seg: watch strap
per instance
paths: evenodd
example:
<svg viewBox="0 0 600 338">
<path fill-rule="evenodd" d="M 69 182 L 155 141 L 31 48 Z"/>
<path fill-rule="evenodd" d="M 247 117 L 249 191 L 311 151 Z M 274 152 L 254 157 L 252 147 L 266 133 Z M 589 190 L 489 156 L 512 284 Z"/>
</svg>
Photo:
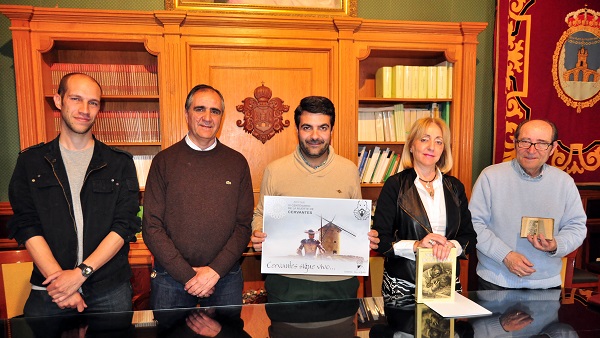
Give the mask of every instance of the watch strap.
<svg viewBox="0 0 600 338">
<path fill-rule="evenodd" d="M 77 267 L 81 269 L 82 273 L 82 276 L 86 277 L 86 278 L 90 276 L 94 271 L 94 269 L 90 266 L 83 263 L 82 263 L 77 266 Z"/>
</svg>

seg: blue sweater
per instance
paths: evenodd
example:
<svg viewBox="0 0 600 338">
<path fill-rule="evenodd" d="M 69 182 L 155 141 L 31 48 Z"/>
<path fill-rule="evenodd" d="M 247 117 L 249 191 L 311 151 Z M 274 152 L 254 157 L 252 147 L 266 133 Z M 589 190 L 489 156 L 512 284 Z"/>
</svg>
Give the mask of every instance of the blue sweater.
<svg viewBox="0 0 600 338">
<path fill-rule="evenodd" d="M 541 175 L 533 179 L 525 173 L 516 160 L 486 167 L 482 172 L 475 184 L 469 206 L 474 228 L 477 233 L 477 252 L 478 256 L 477 274 L 486 281 L 508 288 L 546 288 L 555 287 L 561 284 L 561 258 L 580 246 L 586 235 L 586 217 L 577 187 L 570 176 L 557 168 L 544 164 Z M 520 238 L 521 216 L 554 218 L 554 235 L 557 245 L 557 251 L 554 255 L 535 249 L 526 238 Z M 510 272 L 503 263 L 503 259 L 511 250 L 523 255 L 534 264 L 535 273 L 521 278 Z"/>
</svg>

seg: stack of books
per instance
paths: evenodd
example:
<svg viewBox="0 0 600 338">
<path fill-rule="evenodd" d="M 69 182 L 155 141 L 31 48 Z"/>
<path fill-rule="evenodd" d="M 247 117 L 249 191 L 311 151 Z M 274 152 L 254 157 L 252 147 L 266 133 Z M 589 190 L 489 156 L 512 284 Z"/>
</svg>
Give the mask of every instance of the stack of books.
<svg viewBox="0 0 600 338">
<path fill-rule="evenodd" d="M 378 321 L 381 319 L 385 319 L 384 306 L 384 302 L 382 297 L 372 297 L 368 298 L 363 298 L 359 299 L 359 310 L 357 311 L 359 323 L 365 323 L 371 321 Z"/>
<path fill-rule="evenodd" d="M 134 164 L 136 168 L 137 176 L 140 188 L 146 187 L 145 186 L 148 174 L 154 155 L 133 155 Z"/>
<path fill-rule="evenodd" d="M 415 121 L 424 117 L 438 117 L 443 119 L 449 126 L 449 112 L 450 106 L 449 102 L 444 102 L 440 103 L 433 103 L 419 107 L 407 107 L 403 104 L 397 104 L 393 106 L 379 107 L 360 107 L 358 111 L 358 142 L 405 142 L 408 134 Z"/>
<path fill-rule="evenodd" d="M 383 149 L 377 146 L 371 149 L 367 150 L 366 146 L 360 146 L 358 155 L 359 173 L 362 183 L 382 183 L 390 176 L 397 172 L 399 167 L 401 154 L 397 154 L 389 148 Z"/>
</svg>

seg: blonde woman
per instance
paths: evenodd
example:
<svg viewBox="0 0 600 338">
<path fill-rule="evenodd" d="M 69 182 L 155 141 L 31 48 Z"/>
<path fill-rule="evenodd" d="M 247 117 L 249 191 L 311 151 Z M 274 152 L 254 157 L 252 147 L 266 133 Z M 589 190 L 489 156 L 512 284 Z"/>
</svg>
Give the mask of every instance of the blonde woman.
<svg viewBox="0 0 600 338">
<path fill-rule="evenodd" d="M 438 259 L 446 259 L 451 248 L 455 247 L 459 258 L 467 259 L 465 254 L 475 249 L 476 233 L 473 228 L 464 186 L 457 178 L 447 175 L 453 164 L 450 146 L 450 131 L 444 121 L 438 118 L 424 118 L 416 121 L 412 127 L 405 144 L 401 158 L 402 171 L 388 178 L 383 187 L 377 202 L 373 229 L 378 231 L 380 240 L 378 252 L 385 256 L 382 294 L 386 303 L 399 303 L 412 297 L 415 287 L 415 254 L 418 247 L 433 248 L 434 254 Z M 462 290 L 457 277 L 456 290 Z"/>
</svg>

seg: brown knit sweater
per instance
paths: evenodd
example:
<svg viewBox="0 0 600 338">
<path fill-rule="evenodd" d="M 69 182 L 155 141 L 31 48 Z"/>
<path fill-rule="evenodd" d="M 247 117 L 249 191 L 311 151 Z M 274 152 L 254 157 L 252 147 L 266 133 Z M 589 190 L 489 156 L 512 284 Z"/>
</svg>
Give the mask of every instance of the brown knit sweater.
<svg viewBox="0 0 600 338">
<path fill-rule="evenodd" d="M 190 148 L 184 139 L 156 155 L 149 171 L 144 198 L 143 239 L 159 264 L 176 280 L 184 284 L 196 274 L 192 267 L 209 266 L 222 277 L 231 269 L 249 243 L 253 210 L 253 193 L 249 166 L 243 155 L 219 142 L 215 148 L 209 151 L 197 151 Z"/>
</svg>

